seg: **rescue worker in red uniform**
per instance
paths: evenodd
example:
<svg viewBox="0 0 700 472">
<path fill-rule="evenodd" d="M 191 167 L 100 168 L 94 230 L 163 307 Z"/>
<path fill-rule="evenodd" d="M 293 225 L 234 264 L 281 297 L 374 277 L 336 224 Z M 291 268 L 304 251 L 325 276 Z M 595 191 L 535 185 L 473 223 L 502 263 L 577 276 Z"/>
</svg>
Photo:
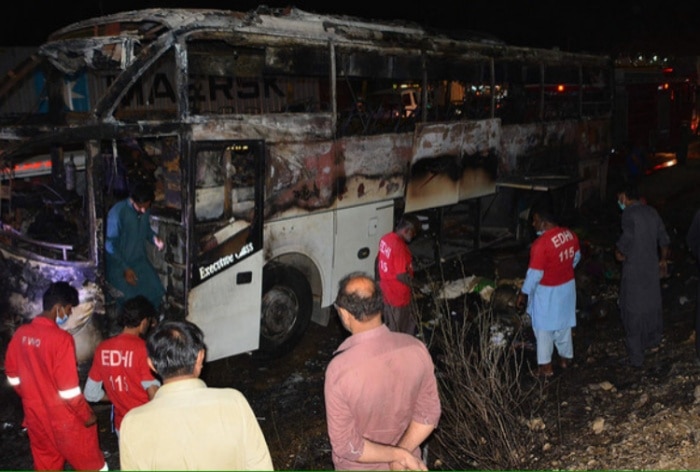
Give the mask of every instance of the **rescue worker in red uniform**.
<svg viewBox="0 0 700 472">
<path fill-rule="evenodd" d="M 139 295 L 126 301 L 121 310 L 119 322 L 123 328 L 121 333 L 100 343 L 96 349 L 84 391 L 85 398 L 90 402 L 111 401 L 113 405 L 113 427 L 118 436 L 123 416 L 133 408 L 148 402 L 155 395 L 160 383 L 154 376 L 148 364 L 146 343 L 143 337 L 157 314 L 155 309 L 146 297 Z"/>
<path fill-rule="evenodd" d="M 527 273 L 516 302 L 518 307 L 522 307 L 527 299 L 527 313 L 531 319 L 537 346 L 538 376 L 544 378 L 553 377 L 552 356 L 555 346 L 559 357 L 559 366 L 564 369 L 571 365 L 574 356 L 572 330 L 576 325 L 576 283 L 574 270 L 581 258 L 580 243 L 577 235 L 569 229 L 559 226 L 551 212 L 545 209 L 534 210 L 532 224 L 538 236 L 531 246 Z"/>
<path fill-rule="evenodd" d="M 35 470 L 63 470 L 66 461 L 76 470 L 109 470 L 98 442 L 97 417 L 83 396 L 79 384 L 74 338 L 58 326 L 66 321 L 79 300 L 77 290 L 65 282 L 54 282 L 43 295 L 43 312 L 35 317 L 30 323 L 20 326 L 12 337 L 6 353 L 5 370 L 9 382 L 21 398 L 25 416 L 23 424 L 27 429 Z"/>
<path fill-rule="evenodd" d="M 406 215 L 397 222 L 395 230 L 383 236 L 379 244 L 376 269 L 380 286 L 384 299 L 384 309 L 383 314 L 384 322 L 391 331 L 415 335 L 416 325 L 410 304 L 412 296 L 412 281 L 414 274 L 412 259 L 412 254 L 408 245 L 420 231 L 420 222 L 415 216 Z"/>
</svg>

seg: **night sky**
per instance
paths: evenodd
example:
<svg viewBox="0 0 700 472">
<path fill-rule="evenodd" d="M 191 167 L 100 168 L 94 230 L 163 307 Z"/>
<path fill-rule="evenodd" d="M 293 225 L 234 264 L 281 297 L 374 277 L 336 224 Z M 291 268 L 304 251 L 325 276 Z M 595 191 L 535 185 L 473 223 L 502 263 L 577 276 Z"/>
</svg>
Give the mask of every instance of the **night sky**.
<svg viewBox="0 0 700 472">
<path fill-rule="evenodd" d="M 464 0 L 432 0 L 416 4 L 388 2 L 299 0 L 295 2 L 270 0 L 262 3 L 272 7 L 282 7 L 292 5 L 304 10 L 320 13 L 334 13 L 366 18 L 408 20 L 429 27 L 451 30 L 465 30 L 493 36 L 511 44 L 538 47 L 557 47 L 565 51 L 588 52 L 614 55 L 621 51 L 632 52 L 655 52 L 679 55 L 700 55 L 700 1 L 661 1 L 591 0 L 574 3 L 549 0 L 530 1 Z M 0 32 L 1 38 L 0 44 L 6 46 L 33 46 L 42 43 L 50 33 L 72 22 L 99 15 L 134 9 L 170 6 L 175 7 L 217 8 L 247 11 L 255 8 L 261 3 L 245 0 L 229 1 L 205 0 L 124 0 L 113 2 L 106 0 L 85 0 L 42 2 L 26 1 L 14 3 L 6 25 Z"/>
</svg>

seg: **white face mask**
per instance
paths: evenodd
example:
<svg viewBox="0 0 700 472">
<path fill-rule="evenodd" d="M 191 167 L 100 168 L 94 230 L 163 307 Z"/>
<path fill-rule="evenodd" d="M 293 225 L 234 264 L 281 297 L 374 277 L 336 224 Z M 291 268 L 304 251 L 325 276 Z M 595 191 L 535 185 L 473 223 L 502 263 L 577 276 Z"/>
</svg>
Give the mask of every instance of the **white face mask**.
<svg viewBox="0 0 700 472">
<path fill-rule="evenodd" d="M 540 229 L 536 229 L 536 234 L 537 236 L 541 236 L 545 231 L 543 227 L 543 223 L 540 223 L 539 228 Z"/>
<path fill-rule="evenodd" d="M 59 314 L 61 313 L 59 312 L 57 317 L 56 320 L 57 325 L 61 326 L 61 325 L 65 324 L 69 317 L 69 316 L 65 309 L 64 308 L 60 308 L 60 309 L 63 313 L 63 315 Z"/>
</svg>

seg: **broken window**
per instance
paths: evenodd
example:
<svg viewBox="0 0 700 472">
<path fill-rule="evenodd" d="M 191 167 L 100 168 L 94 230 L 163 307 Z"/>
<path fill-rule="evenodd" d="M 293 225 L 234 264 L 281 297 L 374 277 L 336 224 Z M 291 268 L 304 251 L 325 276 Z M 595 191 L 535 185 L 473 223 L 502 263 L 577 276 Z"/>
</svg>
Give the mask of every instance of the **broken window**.
<svg viewBox="0 0 700 472">
<path fill-rule="evenodd" d="M 151 214 L 166 216 L 179 222 L 182 205 L 181 174 L 181 165 L 179 139 L 175 136 L 127 138 L 104 141 L 102 145 L 102 163 L 104 171 L 103 193 L 105 197 L 105 212 L 120 199 L 128 197 L 129 183 L 135 180 L 145 180 L 153 183 L 155 196 L 151 209 Z"/>
<path fill-rule="evenodd" d="M 172 49 L 164 54 L 129 87 L 116 109 L 114 114 L 117 119 L 125 121 L 151 120 L 158 119 L 171 119 L 176 117 L 179 109 L 179 94 L 177 90 L 175 54 Z M 99 97 L 116 78 L 116 74 L 105 71 L 95 78 L 97 92 Z"/>
<path fill-rule="evenodd" d="M 239 252 L 244 243 L 248 242 L 251 226 L 256 215 L 256 193 L 258 174 L 261 168 L 259 161 L 260 157 L 246 144 L 224 144 L 212 148 L 199 150 L 196 155 L 195 196 L 195 236 L 200 254 L 207 254 L 205 258 L 217 258 L 223 251 L 229 254 Z"/>
<path fill-rule="evenodd" d="M 12 156 L 11 165 L 5 168 L 0 176 L 0 220 L 2 227 L 0 234 L 3 244 L 12 245 L 31 251 L 43 257 L 60 260 L 83 261 L 89 260 L 90 234 L 90 216 L 86 206 L 87 190 L 85 174 L 86 154 L 82 143 L 66 143 L 62 145 L 34 148 L 22 154 Z"/>
<path fill-rule="evenodd" d="M 338 134 L 342 136 L 412 131 L 421 112 L 420 91 L 422 80 L 422 60 L 420 55 L 395 55 L 363 50 L 341 50 L 337 54 L 337 84 Z"/>
<path fill-rule="evenodd" d="M 188 96 L 191 114 L 239 114 L 302 113 L 325 112 L 329 111 L 328 54 L 327 48 L 262 48 L 234 46 L 221 39 L 199 39 L 188 42 Z"/>
</svg>

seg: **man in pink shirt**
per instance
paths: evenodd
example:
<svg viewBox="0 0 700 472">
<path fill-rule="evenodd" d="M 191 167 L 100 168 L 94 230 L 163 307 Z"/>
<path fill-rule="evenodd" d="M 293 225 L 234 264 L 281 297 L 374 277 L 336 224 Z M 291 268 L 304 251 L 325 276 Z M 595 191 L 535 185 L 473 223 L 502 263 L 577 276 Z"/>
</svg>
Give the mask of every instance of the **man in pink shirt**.
<svg viewBox="0 0 700 472">
<path fill-rule="evenodd" d="M 383 303 L 381 289 L 371 277 L 365 274 L 353 273 L 342 279 L 335 305 L 342 324 L 352 334 L 338 348 L 326 371 L 324 391 L 327 423 L 334 465 L 337 470 L 428 470 L 420 457 L 420 446 L 437 426 L 441 410 L 433 361 L 425 345 L 413 336 L 392 332 L 383 323 L 381 317 Z"/>
<path fill-rule="evenodd" d="M 380 241 L 377 259 L 377 271 L 380 285 L 384 299 L 384 321 L 391 331 L 407 333 L 411 335 L 415 334 L 416 324 L 411 310 L 412 282 L 414 274 L 412 262 L 412 254 L 408 245 L 417 234 L 420 228 L 420 221 L 413 216 L 406 216 L 400 219 L 394 231 L 383 236 Z"/>
<path fill-rule="evenodd" d="M 160 384 L 155 378 L 147 362 L 147 351 L 144 336 L 156 314 L 155 307 L 143 296 L 139 295 L 125 302 L 120 313 L 120 323 L 123 328 L 121 333 L 100 343 L 96 349 L 85 387 L 85 396 L 88 401 L 94 402 L 108 400 L 112 402 L 114 410 L 113 427 L 118 434 L 123 417 L 130 410 L 147 402 L 152 399 Z"/>
</svg>

